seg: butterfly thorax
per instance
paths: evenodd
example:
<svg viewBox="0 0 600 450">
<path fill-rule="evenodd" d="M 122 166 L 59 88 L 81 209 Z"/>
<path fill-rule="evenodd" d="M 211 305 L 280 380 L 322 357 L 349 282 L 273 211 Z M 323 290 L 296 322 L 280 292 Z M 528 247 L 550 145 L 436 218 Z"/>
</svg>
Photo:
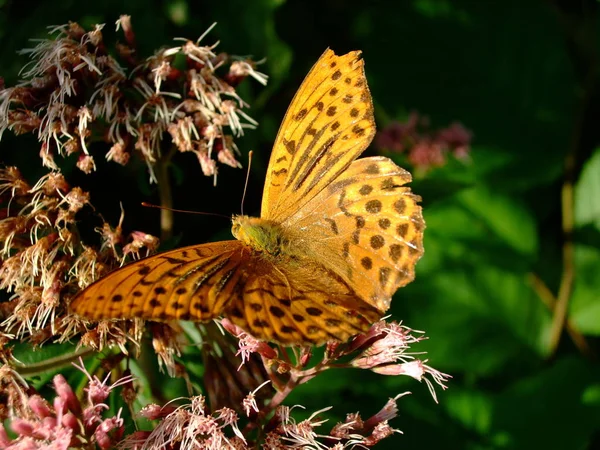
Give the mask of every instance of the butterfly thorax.
<svg viewBox="0 0 600 450">
<path fill-rule="evenodd" d="M 253 249 L 259 251 L 275 256 L 288 253 L 290 249 L 290 241 L 280 224 L 274 221 L 249 216 L 239 215 L 232 218 L 232 233 L 235 238 L 243 242 Z"/>
</svg>

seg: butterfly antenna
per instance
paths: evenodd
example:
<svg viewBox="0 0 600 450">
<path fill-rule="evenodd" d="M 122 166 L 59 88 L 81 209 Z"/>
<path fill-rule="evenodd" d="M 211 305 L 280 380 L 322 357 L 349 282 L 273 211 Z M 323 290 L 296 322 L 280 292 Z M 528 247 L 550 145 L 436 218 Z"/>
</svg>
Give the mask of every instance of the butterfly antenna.
<svg viewBox="0 0 600 450">
<path fill-rule="evenodd" d="M 253 151 L 251 150 L 248 155 L 248 168 L 246 176 L 245 184 L 242 198 L 241 203 L 241 215 L 243 215 L 243 210 L 247 188 L 249 180 L 249 177 L 252 160 Z"/>
<path fill-rule="evenodd" d="M 145 202 L 141 202 L 142 206 L 160 209 L 169 210 L 169 211 L 187 213 L 201 215 L 206 215 L 220 217 L 225 218 L 229 220 L 230 218 L 228 216 L 216 213 L 203 212 L 186 210 L 175 209 L 149 203 Z"/>
</svg>

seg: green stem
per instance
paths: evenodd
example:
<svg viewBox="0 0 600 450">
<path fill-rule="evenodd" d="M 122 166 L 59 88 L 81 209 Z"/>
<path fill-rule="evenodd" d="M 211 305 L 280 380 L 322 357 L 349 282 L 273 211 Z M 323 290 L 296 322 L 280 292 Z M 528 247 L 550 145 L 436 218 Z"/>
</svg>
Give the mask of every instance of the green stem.
<svg viewBox="0 0 600 450">
<path fill-rule="evenodd" d="M 563 237 L 562 254 L 563 268 L 555 307 L 548 348 L 550 357 L 556 353 L 567 321 L 569 302 L 573 291 L 576 273 L 573 236 L 574 226 L 574 187 L 582 161 L 584 141 L 583 137 L 591 102 L 598 87 L 597 81 L 600 65 L 597 55 L 596 39 L 597 5 L 592 2 L 573 3 L 550 0 L 550 5 L 555 9 L 559 22 L 563 28 L 564 38 L 581 85 L 581 94 L 577 112 L 574 116 L 575 120 L 570 143 L 565 159 L 563 184 L 561 190 L 562 230 Z"/>
<path fill-rule="evenodd" d="M 87 348 L 81 348 L 72 353 L 47 359 L 38 363 L 26 364 L 21 364 L 15 362 L 11 363 L 12 367 L 21 375 L 25 377 L 29 377 L 41 374 L 48 371 L 56 370 L 63 367 L 69 366 L 74 362 L 86 356 L 96 354 L 95 350 Z"/>
<path fill-rule="evenodd" d="M 527 280 L 539 298 L 549 311 L 554 312 L 556 308 L 557 301 L 556 298 L 552 292 L 540 277 L 534 273 L 529 273 L 527 276 Z M 575 345 L 583 355 L 589 358 L 595 359 L 595 354 L 583 334 L 578 329 L 574 323 L 567 317 L 565 325 L 565 328 L 571 339 Z"/>
<path fill-rule="evenodd" d="M 172 207 L 173 208 L 172 192 L 169 173 L 169 169 L 172 158 L 176 151 L 176 147 L 172 146 L 170 150 L 163 156 L 159 160 L 156 165 L 156 171 L 161 211 L 160 221 L 161 231 L 161 241 L 163 242 L 169 240 L 173 234 L 173 225 L 174 223 Z"/>
</svg>

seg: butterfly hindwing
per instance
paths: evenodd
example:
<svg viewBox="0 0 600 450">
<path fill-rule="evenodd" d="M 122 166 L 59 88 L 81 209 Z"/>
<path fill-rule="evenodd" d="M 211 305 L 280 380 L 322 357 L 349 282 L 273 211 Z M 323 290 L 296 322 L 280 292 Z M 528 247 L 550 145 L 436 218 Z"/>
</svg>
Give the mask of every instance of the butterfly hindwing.
<svg viewBox="0 0 600 450">
<path fill-rule="evenodd" d="M 352 286 L 360 297 L 384 312 L 388 309 L 391 297 L 398 288 L 412 281 L 416 263 L 423 253 L 423 239 L 424 222 L 418 197 L 405 185 L 412 180 L 410 174 L 386 157 L 371 157 L 355 160 L 343 174 L 284 223 L 291 229 L 302 229 L 307 236 L 307 253 L 317 255 Z"/>
<path fill-rule="evenodd" d="M 284 259 L 271 262 L 255 257 L 244 269 L 245 274 L 240 281 L 237 294 L 225 313 L 233 322 L 260 339 L 287 344 L 302 343 L 321 344 L 329 340 L 345 340 L 358 333 L 366 331 L 374 321 L 378 320 L 381 314 L 377 309 L 360 302 L 350 286 L 333 273 L 322 267 L 316 267 L 315 262 L 308 260 L 292 263 Z"/>
</svg>

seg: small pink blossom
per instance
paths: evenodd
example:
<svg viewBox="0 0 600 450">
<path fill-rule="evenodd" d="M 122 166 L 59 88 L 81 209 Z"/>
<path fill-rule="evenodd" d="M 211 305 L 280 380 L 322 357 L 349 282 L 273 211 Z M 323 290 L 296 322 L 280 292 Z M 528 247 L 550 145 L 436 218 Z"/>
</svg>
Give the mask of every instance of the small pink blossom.
<svg viewBox="0 0 600 450">
<path fill-rule="evenodd" d="M 378 366 L 395 362 L 399 360 L 412 359 L 406 352 L 410 345 L 424 339 L 412 335 L 412 330 L 394 322 L 388 324 L 380 321 L 379 325 L 374 325 L 370 331 L 365 336 L 373 336 L 371 341 L 365 341 L 364 348 L 360 354 L 351 362 L 352 366 L 365 369 L 371 369 Z"/>
<path fill-rule="evenodd" d="M 64 402 L 65 408 L 67 408 L 74 413 L 77 414 L 81 413 L 82 409 L 80 402 L 74 394 L 70 386 L 63 375 L 59 374 L 54 377 L 54 384 L 58 397 Z"/>
<path fill-rule="evenodd" d="M 122 418 L 120 417 L 121 409 L 118 412 L 116 417 L 111 417 L 103 420 L 96 428 L 94 432 L 94 436 L 100 448 L 105 449 L 113 448 L 115 441 L 120 441 L 123 435 L 124 429 L 124 423 Z"/>
<path fill-rule="evenodd" d="M 54 449 L 59 450 L 71 448 L 79 448 L 83 442 L 93 442 L 103 449 L 114 448 L 115 444 L 121 439 L 124 431 L 124 424 L 119 412 L 115 417 L 102 417 L 101 413 L 109 407 L 99 402 L 106 398 L 102 388 L 102 395 L 88 394 L 88 402 L 84 407 L 75 395 L 63 376 L 59 374 L 55 376 L 53 380 L 57 395 L 52 402 L 52 407 L 38 395 L 32 395 L 27 402 L 32 414 L 29 418 L 13 417 L 10 426 L 18 436 L 11 441 L 5 433 L 0 433 L 0 440 L 3 448 L 14 450 L 23 449 Z M 94 382 L 99 383 L 98 378 L 89 376 L 82 363 L 81 367 L 91 383 L 85 390 L 93 392 L 97 387 L 90 386 Z M 109 390 L 128 381 L 123 379 L 108 387 Z"/>
<path fill-rule="evenodd" d="M 165 417 L 170 414 L 176 409 L 174 406 L 166 405 L 162 407 L 155 404 L 151 404 L 144 407 L 140 412 L 140 416 L 144 417 L 150 420 L 154 420 Z"/>
<path fill-rule="evenodd" d="M 446 162 L 444 148 L 440 142 L 424 139 L 416 143 L 411 150 L 408 157 L 410 163 L 417 167 L 438 167 L 443 166 Z"/>
<path fill-rule="evenodd" d="M 29 398 L 28 402 L 29 406 L 36 415 L 41 419 L 52 416 L 52 412 L 47 402 L 41 396 L 37 395 L 33 395 L 33 396 Z"/>
<path fill-rule="evenodd" d="M 127 244 L 123 247 L 123 258 L 131 254 L 135 258 L 140 258 L 140 252 L 145 249 L 143 256 L 148 256 L 156 251 L 159 245 L 159 239 L 152 235 L 139 231 L 133 231 L 130 235 L 131 242 Z"/>
<path fill-rule="evenodd" d="M 433 167 L 440 167 L 446 164 L 449 154 L 459 159 L 466 160 L 470 151 L 472 132 L 456 121 L 449 126 L 435 132 L 429 131 L 429 120 L 413 112 L 405 123 L 393 122 L 377 133 L 375 140 L 377 147 L 383 150 L 395 153 L 406 153 L 409 162 L 418 169 L 427 170 Z"/>
<path fill-rule="evenodd" d="M 259 413 L 259 408 L 256 401 L 256 394 L 262 387 L 270 382 L 270 380 L 267 380 L 256 388 L 256 389 L 249 393 L 244 399 L 242 405 L 247 417 L 251 417 L 252 412 Z"/>
<path fill-rule="evenodd" d="M 255 338 L 227 319 L 221 319 L 221 325 L 239 340 L 239 349 L 236 355 L 242 355 L 242 361 L 239 367 L 247 361 L 252 353 L 258 353 L 263 357 L 267 359 L 272 359 L 277 358 L 277 352 L 270 346 L 264 342 Z"/>
</svg>

